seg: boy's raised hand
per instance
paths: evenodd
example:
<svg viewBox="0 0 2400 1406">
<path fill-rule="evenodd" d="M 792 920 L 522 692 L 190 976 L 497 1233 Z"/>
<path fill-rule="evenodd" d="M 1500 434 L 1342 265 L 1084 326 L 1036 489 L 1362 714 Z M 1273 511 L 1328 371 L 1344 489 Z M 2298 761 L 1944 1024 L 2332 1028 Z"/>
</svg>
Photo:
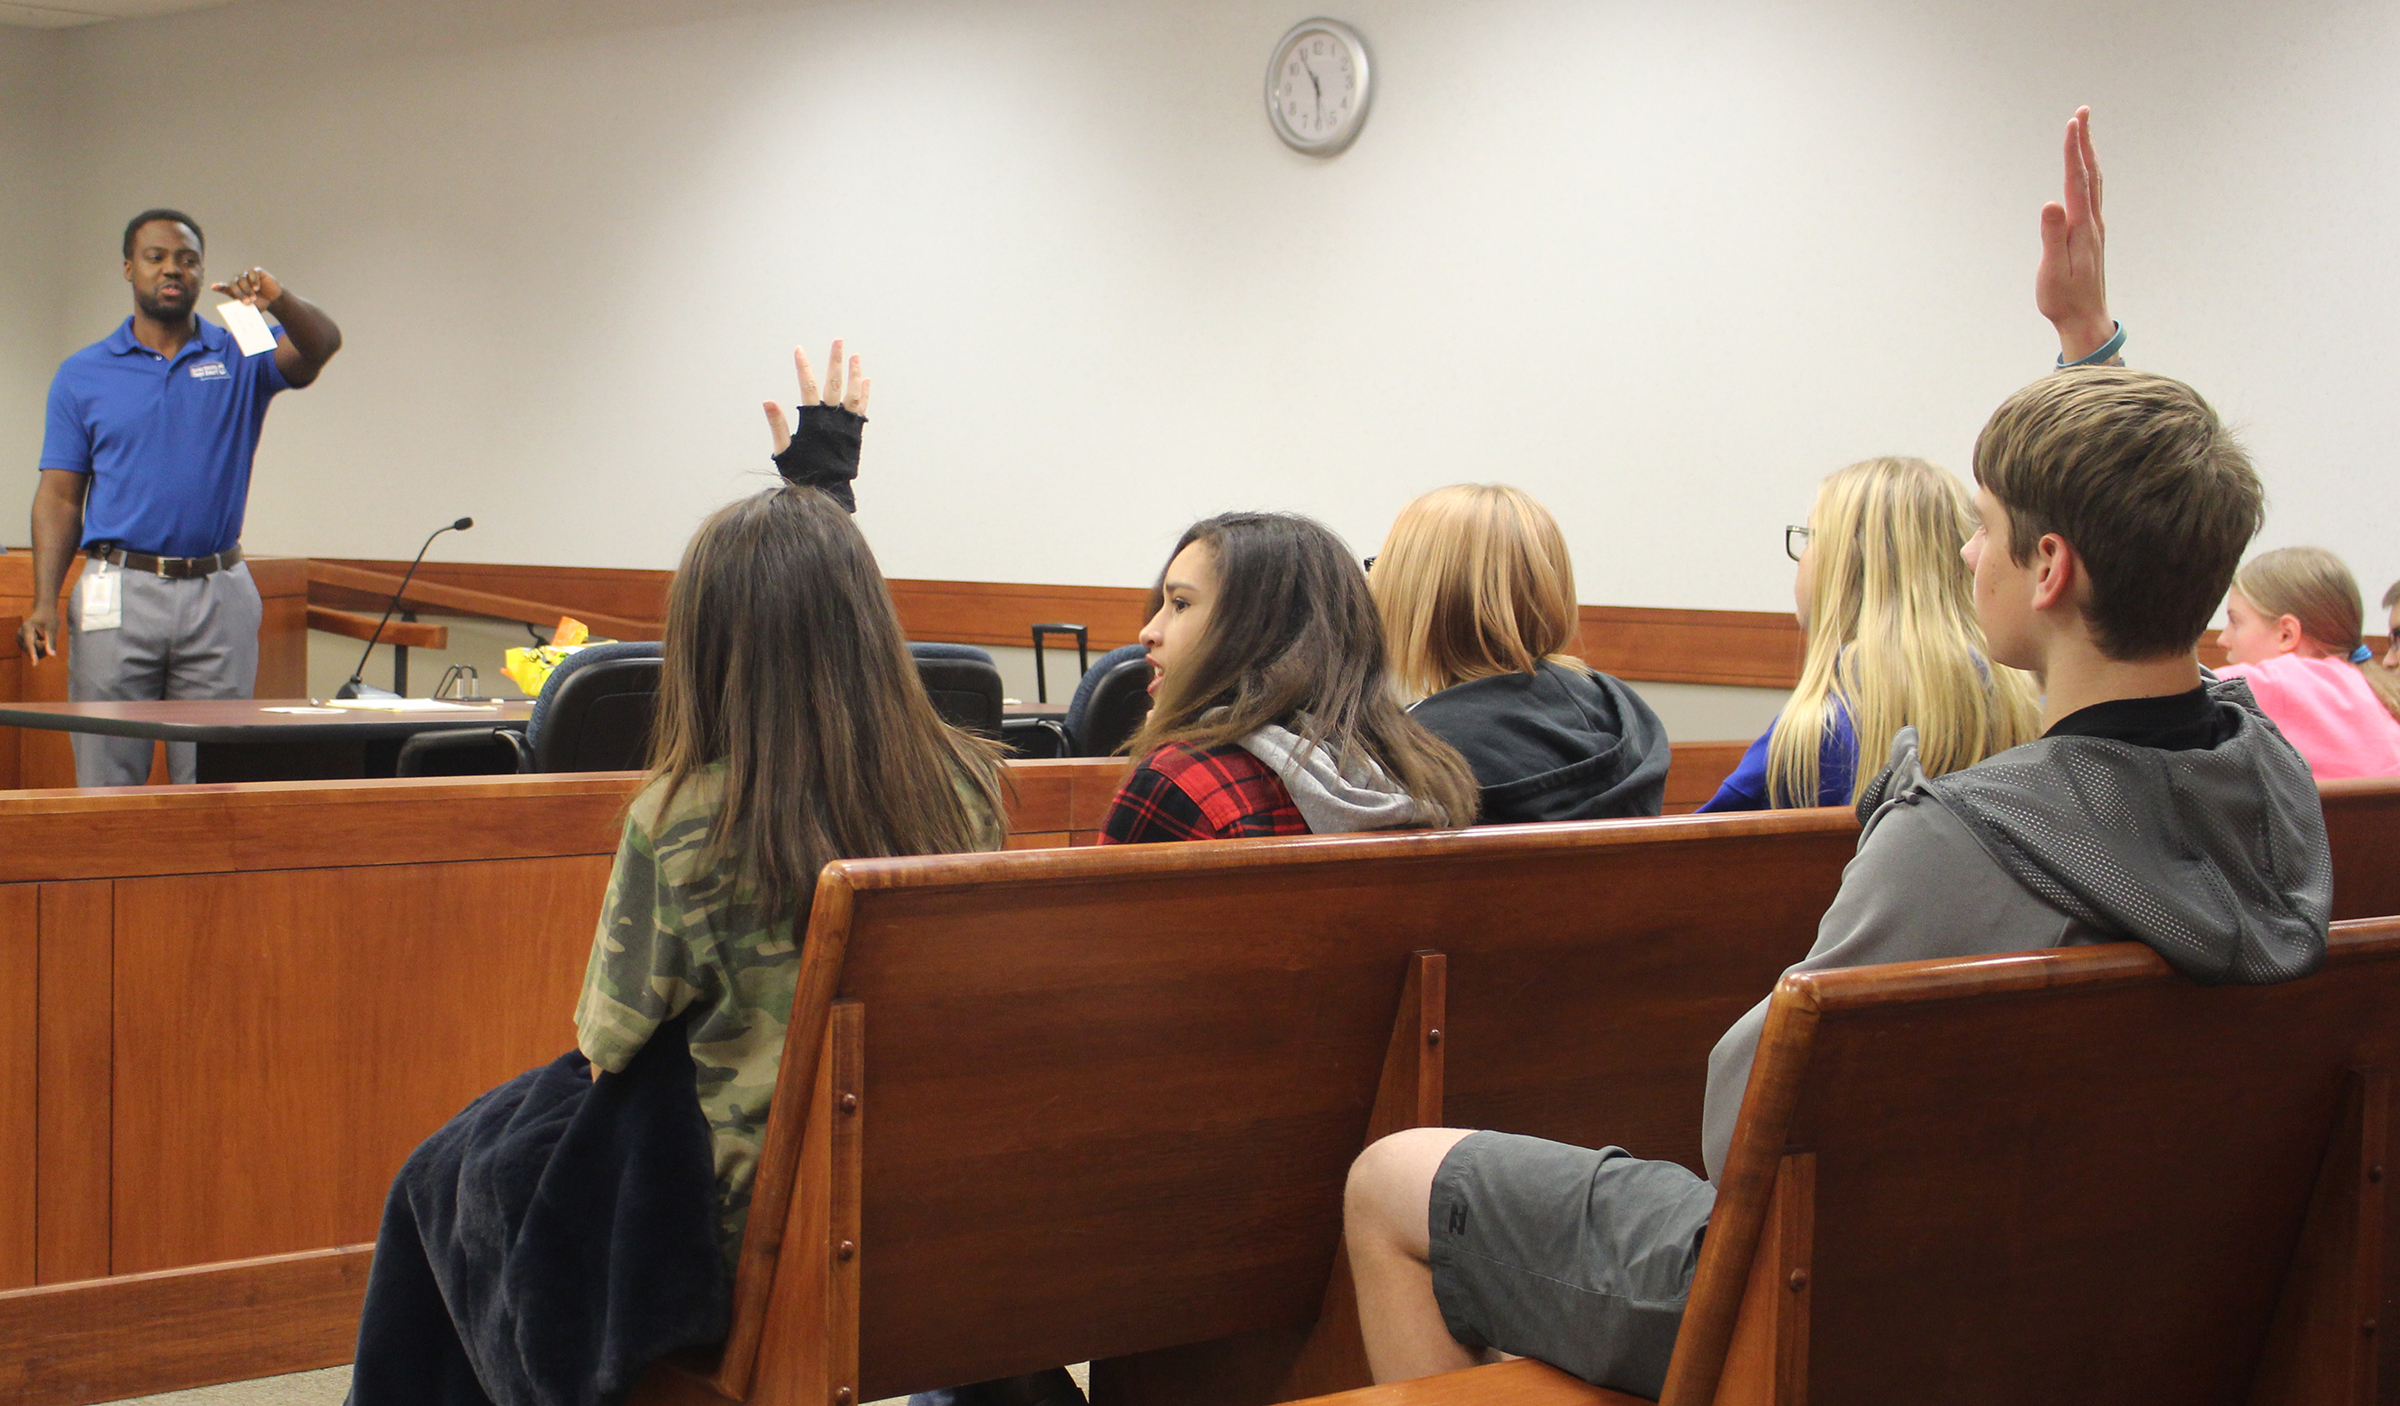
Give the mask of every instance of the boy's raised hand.
<svg viewBox="0 0 2400 1406">
<path fill-rule="evenodd" d="M 2090 131 L 2090 108 L 2080 107 L 2065 128 L 2063 200 L 2045 204 L 2041 214 L 2042 255 L 2036 278 L 2037 308 L 2059 331 L 2062 361 L 2074 362 L 2100 348 L 2112 337 L 2115 325 L 2109 313 L 2106 294 L 2101 175 Z"/>
<path fill-rule="evenodd" d="M 835 405 L 864 417 L 868 403 L 872 382 L 862 374 L 861 359 L 853 354 L 844 365 L 842 340 L 836 338 L 829 354 L 827 375 L 822 389 L 805 350 L 795 345 L 793 356 L 800 388 L 799 407 L 821 404 Z M 763 406 L 770 429 L 773 454 L 781 455 L 791 442 L 790 423 L 778 401 L 766 401 Z"/>
</svg>

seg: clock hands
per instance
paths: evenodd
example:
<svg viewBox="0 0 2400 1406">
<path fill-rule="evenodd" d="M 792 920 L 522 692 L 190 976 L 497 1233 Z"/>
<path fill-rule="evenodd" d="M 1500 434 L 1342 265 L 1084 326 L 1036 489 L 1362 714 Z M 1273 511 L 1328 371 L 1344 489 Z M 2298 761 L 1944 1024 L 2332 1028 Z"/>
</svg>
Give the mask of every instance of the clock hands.
<svg viewBox="0 0 2400 1406">
<path fill-rule="evenodd" d="M 1301 59 L 1304 68 L 1311 80 L 1315 103 L 1315 118 L 1320 125 L 1323 120 L 1323 97 L 1321 84 L 1308 57 L 1303 52 Z"/>
</svg>

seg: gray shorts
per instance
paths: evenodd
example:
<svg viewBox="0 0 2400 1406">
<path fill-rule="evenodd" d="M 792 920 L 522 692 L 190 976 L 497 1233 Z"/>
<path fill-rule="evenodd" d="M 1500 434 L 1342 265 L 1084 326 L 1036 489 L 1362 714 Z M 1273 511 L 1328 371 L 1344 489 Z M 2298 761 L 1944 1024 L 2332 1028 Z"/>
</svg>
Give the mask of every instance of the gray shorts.
<svg viewBox="0 0 2400 1406">
<path fill-rule="evenodd" d="M 1539 1359 L 1597 1385 L 1654 1398 L 1661 1392 L 1714 1200 L 1716 1188 L 1677 1163 L 1637 1159 L 1619 1148 L 1587 1149 L 1530 1137 L 1479 1131 L 1460 1141 L 1444 1159 L 1433 1182 L 1428 1225 L 1433 1288 L 1448 1329 L 1461 1343 Z"/>
</svg>

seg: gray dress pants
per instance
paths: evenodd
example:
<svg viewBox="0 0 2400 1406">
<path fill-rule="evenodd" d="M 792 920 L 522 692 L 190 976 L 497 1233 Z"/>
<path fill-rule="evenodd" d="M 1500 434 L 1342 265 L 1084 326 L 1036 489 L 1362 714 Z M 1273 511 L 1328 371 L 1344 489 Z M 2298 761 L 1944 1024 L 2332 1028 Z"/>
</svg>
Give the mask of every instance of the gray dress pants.
<svg viewBox="0 0 2400 1406">
<path fill-rule="evenodd" d="M 68 592 L 70 701 L 141 701 L 171 699 L 239 699 L 253 697 L 258 663 L 258 635 L 263 613 L 261 598 L 245 563 L 201 577 L 177 580 L 110 567 L 121 579 L 121 624 L 116 629 L 84 630 L 80 583 Z M 78 786 L 124 786 L 144 784 L 151 770 L 151 740 L 79 734 L 73 736 Z M 196 775 L 196 750 L 192 743 L 167 744 L 170 781 L 188 785 Z"/>
</svg>

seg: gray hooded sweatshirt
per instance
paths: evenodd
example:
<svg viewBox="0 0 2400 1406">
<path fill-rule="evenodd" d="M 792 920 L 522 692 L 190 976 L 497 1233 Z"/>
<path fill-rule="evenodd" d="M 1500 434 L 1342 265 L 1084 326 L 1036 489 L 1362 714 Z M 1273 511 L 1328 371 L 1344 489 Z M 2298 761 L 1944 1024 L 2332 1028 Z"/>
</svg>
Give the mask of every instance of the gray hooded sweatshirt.
<svg viewBox="0 0 2400 1406">
<path fill-rule="evenodd" d="M 2177 971 L 2202 984 L 2269 984 L 2308 975 L 2323 961 L 2333 882 L 2320 798 L 2305 762 L 2258 709 L 2245 683 L 2231 679 L 2207 685 L 2219 739 L 2215 746 L 2176 751 L 2087 736 L 2047 736 L 1940 778 L 1925 777 L 1913 727 L 1896 735 L 1888 768 L 1859 797 L 1863 834 L 1813 948 L 1789 973 L 2135 939 L 2156 949 Z M 1710 1179 L 1721 1176 L 1768 1007 L 1764 999 L 1730 1028 L 1711 1052 L 1702 1148 Z"/>
<path fill-rule="evenodd" d="M 1393 829 L 1435 827 L 1452 823 L 1436 806 L 1413 797 L 1371 759 L 1355 756 L 1344 758 L 1281 726 L 1269 726 L 1243 739 L 1239 744 L 1271 769 L 1281 779 L 1312 835 Z"/>
</svg>

